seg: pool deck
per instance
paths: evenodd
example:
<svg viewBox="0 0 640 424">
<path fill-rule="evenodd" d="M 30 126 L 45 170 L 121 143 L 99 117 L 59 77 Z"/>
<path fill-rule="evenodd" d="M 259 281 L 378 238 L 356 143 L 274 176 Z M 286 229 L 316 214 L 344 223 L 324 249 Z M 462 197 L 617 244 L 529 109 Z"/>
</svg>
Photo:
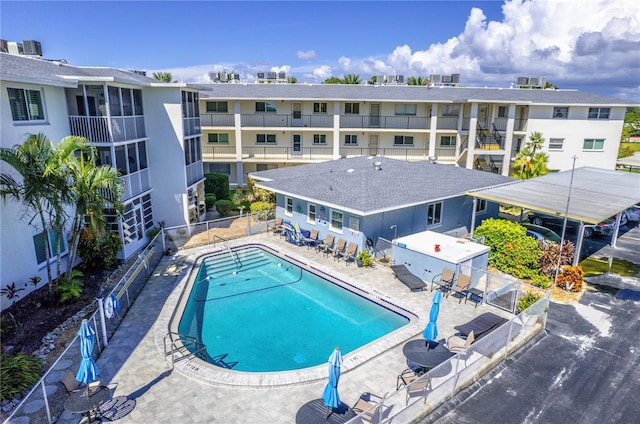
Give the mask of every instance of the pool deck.
<svg viewBox="0 0 640 424">
<path fill-rule="evenodd" d="M 113 396 L 125 396 L 136 401 L 135 409 L 117 421 L 123 423 L 293 423 L 299 409 L 307 402 L 320 398 L 326 383 L 326 365 L 288 373 L 285 381 L 262 374 L 263 385 L 255 385 L 255 376 L 247 377 L 238 372 L 222 371 L 222 376 L 229 379 L 230 386 L 220 381 L 205 383 L 201 375 L 187 376 L 183 374 L 190 368 L 181 360 L 180 369 L 173 370 L 162 354 L 162 338 L 185 279 L 197 257 L 215 249 L 211 246 L 179 251 L 171 257 L 164 257 L 97 362 L 103 382 L 117 385 Z M 396 377 L 407 367 L 402 350 L 403 343 L 411 338 L 420 337 L 428 318 L 432 295 L 430 291 L 412 292 L 394 277 L 390 269 L 380 265 L 364 269 L 352 264 L 346 266 L 344 261 L 337 262 L 305 247 L 298 247 L 288 243 L 278 236 L 264 233 L 228 242 L 230 246 L 252 243 L 267 245 L 393 303 L 414 313 L 419 318 L 395 332 L 352 353 L 344 355 L 343 371 L 339 385 L 340 398 L 348 405 L 353 405 L 363 391 L 381 394 L 395 392 Z M 438 320 L 439 340 L 455 333 L 454 326 L 468 321 L 479 314 L 489 311 L 509 318 L 508 313 L 488 305 L 460 304 L 458 298 L 450 297 L 443 300 Z M 65 413 L 58 423 L 77 423 L 80 417 Z M 327 359 L 331 353 L 334 346 L 327 346 Z"/>
</svg>

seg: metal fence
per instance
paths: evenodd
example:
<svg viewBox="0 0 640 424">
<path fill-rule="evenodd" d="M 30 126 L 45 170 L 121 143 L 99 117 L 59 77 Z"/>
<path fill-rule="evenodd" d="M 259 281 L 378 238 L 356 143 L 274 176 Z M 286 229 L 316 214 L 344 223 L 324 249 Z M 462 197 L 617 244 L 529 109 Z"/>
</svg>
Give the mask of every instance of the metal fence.
<svg viewBox="0 0 640 424">
<path fill-rule="evenodd" d="M 87 318 L 96 335 L 93 355 L 96 359 L 104 349 L 143 288 L 156 265 L 159 263 L 164 253 L 162 238 L 159 234 L 141 251 L 137 254 L 137 258 L 124 275 L 104 297 L 96 299 L 97 309 Z M 41 378 L 3 422 L 5 424 L 16 422 L 51 423 L 57 420 L 64 410 L 65 390 L 60 381 L 67 369 L 76 374 L 81 360 L 79 337 L 76 335 Z M 120 308 L 111 319 L 106 319 L 103 306 L 104 299 L 109 298 L 112 294 L 117 297 Z M 82 316 L 78 317 L 77 328 L 79 329 Z"/>
<path fill-rule="evenodd" d="M 492 369 L 498 365 L 519 348 L 524 345 L 545 328 L 550 293 L 522 283 L 517 290 L 521 293 L 525 291 L 537 291 L 543 295 L 536 303 L 513 317 L 507 322 L 454 356 L 431 370 L 409 384 L 400 388 L 380 402 L 349 421 L 348 423 L 365 423 L 365 417 L 373 417 L 366 422 L 379 423 L 401 423 L 414 422 L 434 411 L 439 406 L 457 393 L 475 382 Z"/>
</svg>

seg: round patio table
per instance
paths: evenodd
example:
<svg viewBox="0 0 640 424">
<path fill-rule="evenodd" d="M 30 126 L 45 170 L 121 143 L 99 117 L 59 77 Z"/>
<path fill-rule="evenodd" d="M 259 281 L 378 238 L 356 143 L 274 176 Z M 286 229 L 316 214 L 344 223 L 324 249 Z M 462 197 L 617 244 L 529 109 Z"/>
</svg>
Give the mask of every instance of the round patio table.
<svg viewBox="0 0 640 424">
<path fill-rule="evenodd" d="M 426 342 L 425 340 L 412 340 L 403 345 L 403 353 L 408 360 L 424 369 L 426 372 L 444 362 L 455 354 L 449 351 L 442 343 L 433 348 L 427 349 Z"/>
<path fill-rule="evenodd" d="M 111 390 L 106 386 L 101 386 L 96 389 L 91 389 L 87 390 L 86 388 L 79 389 L 71 393 L 64 403 L 64 409 L 72 413 L 78 413 L 88 418 L 91 423 L 91 413 L 94 411 L 98 411 L 99 406 L 111 399 Z"/>
</svg>

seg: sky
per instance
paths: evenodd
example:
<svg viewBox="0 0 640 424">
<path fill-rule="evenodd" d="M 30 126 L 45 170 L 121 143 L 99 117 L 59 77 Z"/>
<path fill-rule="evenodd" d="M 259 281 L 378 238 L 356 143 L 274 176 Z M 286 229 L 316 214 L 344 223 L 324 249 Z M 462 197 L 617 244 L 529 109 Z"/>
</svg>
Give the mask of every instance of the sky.
<svg viewBox="0 0 640 424">
<path fill-rule="evenodd" d="M 172 73 L 174 79 L 186 82 L 209 82 L 209 72 L 232 71 L 240 74 L 243 81 L 252 82 L 258 72 L 284 71 L 302 83 L 320 83 L 329 77 L 356 74 L 366 81 L 374 75 L 422 76 L 460 74 L 461 86 L 509 87 L 520 76 L 543 77 L 561 89 L 575 89 L 640 102 L 640 2 L 635 0 L 373 1 L 200 1 L 192 2 L 158 1 L 43 2 L 1 0 L 0 5 L 0 37 L 9 41 L 40 40 L 45 58 L 67 60 L 71 65 L 101 66 Z"/>
</svg>

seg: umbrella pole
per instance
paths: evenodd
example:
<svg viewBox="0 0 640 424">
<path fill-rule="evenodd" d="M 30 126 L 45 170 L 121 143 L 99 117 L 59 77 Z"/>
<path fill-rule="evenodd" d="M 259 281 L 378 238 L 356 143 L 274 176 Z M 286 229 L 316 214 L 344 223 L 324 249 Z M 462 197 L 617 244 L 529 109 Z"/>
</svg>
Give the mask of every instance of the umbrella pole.
<svg viewBox="0 0 640 424">
<path fill-rule="evenodd" d="M 333 410 L 333 408 L 332 408 L 328 406 L 327 405 L 327 409 L 325 419 L 328 419 L 331 414 L 332 414 Z"/>
</svg>

